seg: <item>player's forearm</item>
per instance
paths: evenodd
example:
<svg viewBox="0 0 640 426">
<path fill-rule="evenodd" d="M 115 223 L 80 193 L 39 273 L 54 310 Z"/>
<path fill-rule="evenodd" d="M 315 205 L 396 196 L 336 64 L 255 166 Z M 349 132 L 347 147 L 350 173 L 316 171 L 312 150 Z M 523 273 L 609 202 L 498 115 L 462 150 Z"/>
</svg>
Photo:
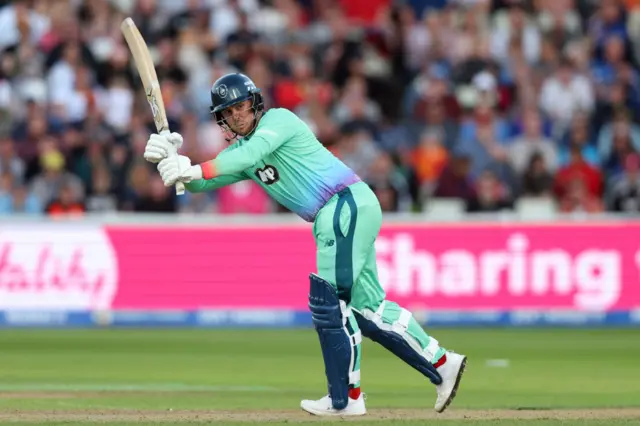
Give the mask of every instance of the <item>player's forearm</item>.
<svg viewBox="0 0 640 426">
<path fill-rule="evenodd" d="M 213 188 L 210 188 L 207 184 L 207 180 L 203 179 L 198 179 L 184 184 L 186 190 L 192 193 L 197 193 L 204 192 Z"/>
<path fill-rule="evenodd" d="M 230 151 L 221 153 L 216 159 L 200 164 L 205 179 L 211 179 L 221 175 L 230 175 L 239 173 L 256 164 L 269 153 L 269 145 L 267 141 L 256 137 L 251 143 Z"/>
<path fill-rule="evenodd" d="M 247 179 L 247 176 L 243 173 L 236 173 L 238 174 L 224 175 L 208 179 L 206 177 L 201 179 L 195 179 L 191 182 L 185 183 L 185 188 L 190 192 L 194 193 L 215 190 L 234 183 Z"/>
<path fill-rule="evenodd" d="M 227 159 L 228 158 L 223 159 L 219 157 L 218 158 L 199 164 L 202 169 L 202 174 L 204 179 L 212 179 L 222 175 L 238 173 L 250 167 L 260 160 L 253 161 L 246 159 L 235 158 Z"/>
</svg>

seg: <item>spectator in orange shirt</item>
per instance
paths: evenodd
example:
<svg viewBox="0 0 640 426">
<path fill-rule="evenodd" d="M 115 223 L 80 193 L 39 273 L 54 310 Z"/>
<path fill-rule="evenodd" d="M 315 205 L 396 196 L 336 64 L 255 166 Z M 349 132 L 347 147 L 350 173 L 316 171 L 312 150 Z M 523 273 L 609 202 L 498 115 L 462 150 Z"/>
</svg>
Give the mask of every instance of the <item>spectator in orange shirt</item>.
<svg viewBox="0 0 640 426">
<path fill-rule="evenodd" d="M 434 183 L 439 177 L 447 163 L 448 159 L 448 153 L 443 144 L 443 136 L 440 132 L 434 131 L 427 131 L 421 135 L 420 143 L 415 149 L 412 154 L 412 162 L 416 172 L 419 181 L 421 185 Z"/>
<path fill-rule="evenodd" d="M 640 8 L 640 0 L 624 0 L 623 2 L 628 12 L 629 11 L 633 11 Z"/>
<path fill-rule="evenodd" d="M 61 187 L 58 197 L 52 200 L 46 207 L 46 213 L 52 216 L 75 215 L 73 216 L 83 215 L 85 211 L 84 203 L 78 200 L 74 189 L 71 185 L 67 184 Z"/>
</svg>

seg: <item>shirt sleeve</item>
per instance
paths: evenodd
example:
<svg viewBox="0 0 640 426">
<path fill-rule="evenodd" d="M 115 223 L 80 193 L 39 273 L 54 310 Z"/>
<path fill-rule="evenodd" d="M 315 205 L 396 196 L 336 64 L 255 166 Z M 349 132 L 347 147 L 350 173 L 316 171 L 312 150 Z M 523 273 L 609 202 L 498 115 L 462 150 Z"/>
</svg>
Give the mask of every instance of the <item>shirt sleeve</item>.
<svg viewBox="0 0 640 426">
<path fill-rule="evenodd" d="M 207 180 L 208 179 L 200 179 L 185 183 L 185 188 L 192 193 L 196 193 L 214 190 L 243 180 L 247 180 L 249 178 L 245 173 L 241 172 L 240 173 L 221 175 L 215 178 Z"/>
<path fill-rule="evenodd" d="M 237 173 L 251 167 L 268 155 L 277 149 L 284 143 L 292 137 L 295 131 L 293 126 L 289 125 L 285 120 L 280 119 L 278 122 L 265 125 L 258 129 L 250 139 L 236 149 L 221 153 L 214 161 L 215 169 L 218 175 L 223 175 Z"/>
</svg>

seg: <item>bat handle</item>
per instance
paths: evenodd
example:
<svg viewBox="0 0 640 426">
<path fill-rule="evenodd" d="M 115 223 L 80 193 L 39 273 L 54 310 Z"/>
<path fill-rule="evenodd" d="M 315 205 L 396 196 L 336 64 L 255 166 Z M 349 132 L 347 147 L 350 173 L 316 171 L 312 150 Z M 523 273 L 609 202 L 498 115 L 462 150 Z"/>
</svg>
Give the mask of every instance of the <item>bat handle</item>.
<svg viewBox="0 0 640 426">
<path fill-rule="evenodd" d="M 185 192 L 185 187 L 183 182 L 178 181 L 175 185 L 177 195 L 183 195 Z M 169 135 L 171 131 L 167 130 L 164 130 L 159 133 L 162 135 Z M 176 160 L 177 158 L 177 147 L 175 152 L 176 156 Z"/>
<path fill-rule="evenodd" d="M 177 182 L 175 186 L 177 195 L 183 195 L 185 192 L 185 187 L 183 182 Z"/>
</svg>

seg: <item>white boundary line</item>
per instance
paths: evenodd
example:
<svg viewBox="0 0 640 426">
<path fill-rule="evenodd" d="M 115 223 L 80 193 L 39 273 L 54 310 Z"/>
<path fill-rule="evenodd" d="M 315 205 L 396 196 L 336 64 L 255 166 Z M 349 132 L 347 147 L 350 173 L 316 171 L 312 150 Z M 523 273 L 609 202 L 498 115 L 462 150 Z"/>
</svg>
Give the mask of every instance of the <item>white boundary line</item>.
<svg viewBox="0 0 640 426">
<path fill-rule="evenodd" d="M 37 391 L 60 392 L 104 391 L 109 392 L 117 391 L 162 392 L 194 392 L 198 391 L 221 392 L 273 392 L 278 390 L 277 388 L 265 386 L 225 386 L 203 385 L 194 385 L 174 383 L 140 384 L 141 383 L 123 384 L 98 383 L 84 384 L 67 384 L 39 383 L 17 384 L 6 384 L 0 384 L 0 392 L 30 392 Z"/>
</svg>

